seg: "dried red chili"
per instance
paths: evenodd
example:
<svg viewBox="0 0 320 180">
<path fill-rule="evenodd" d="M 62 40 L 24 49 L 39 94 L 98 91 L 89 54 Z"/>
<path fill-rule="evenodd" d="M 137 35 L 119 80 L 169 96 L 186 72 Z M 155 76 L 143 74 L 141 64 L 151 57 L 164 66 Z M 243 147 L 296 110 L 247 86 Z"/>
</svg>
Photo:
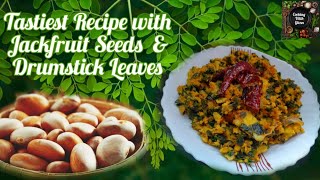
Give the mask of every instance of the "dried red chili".
<svg viewBox="0 0 320 180">
<path fill-rule="evenodd" d="M 248 62 L 242 61 L 240 62 L 239 62 L 233 66 L 229 68 L 227 68 L 224 74 L 223 81 L 221 85 L 220 89 L 218 93 L 220 94 L 218 95 L 223 95 L 228 88 L 234 79 L 235 80 L 236 80 L 238 76 L 242 73 L 246 73 L 255 74 L 257 73 L 256 69 L 253 68 Z"/>
<path fill-rule="evenodd" d="M 244 98 L 244 104 L 249 107 L 252 111 L 256 113 L 259 112 L 260 107 L 260 103 L 261 93 L 262 86 L 257 84 L 258 85 L 246 87 Z"/>
<path fill-rule="evenodd" d="M 253 112 L 258 112 L 260 108 L 260 103 L 262 84 L 260 79 L 258 75 L 258 71 L 247 62 L 243 61 L 242 61 L 240 62 L 239 62 L 233 66 L 226 69 L 220 72 L 216 75 L 215 79 L 220 78 L 223 76 L 223 81 L 220 88 L 218 93 L 220 96 L 223 95 L 233 81 L 235 81 L 239 83 L 243 89 L 243 94 L 244 104 L 250 108 Z"/>
<path fill-rule="evenodd" d="M 258 75 L 254 74 L 250 74 L 242 73 L 244 74 L 240 74 L 237 78 L 238 79 L 236 79 L 239 84 L 244 88 L 246 87 L 251 86 L 260 82 L 261 82 L 261 81 Z"/>
</svg>

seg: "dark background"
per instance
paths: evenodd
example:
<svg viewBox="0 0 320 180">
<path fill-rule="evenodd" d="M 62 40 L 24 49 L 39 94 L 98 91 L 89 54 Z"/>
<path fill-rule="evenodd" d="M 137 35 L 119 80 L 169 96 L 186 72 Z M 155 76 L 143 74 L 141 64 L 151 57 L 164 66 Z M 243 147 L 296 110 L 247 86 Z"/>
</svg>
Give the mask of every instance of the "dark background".
<svg viewBox="0 0 320 180">
<path fill-rule="evenodd" d="M 277 172 L 270 176 L 253 176 L 249 177 L 241 176 L 235 176 L 225 172 L 217 171 L 195 160 L 182 149 L 179 145 L 175 152 L 165 152 L 165 160 L 161 165 L 160 170 L 156 170 L 150 165 L 151 159 L 148 153 L 134 164 L 116 171 L 107 173 L 98 177 L 94 177 L 94 179 L 151 179 L 155 180 L 160 179 L 218 179 L 271 179 L 275 180 L 282 179 L 320 179 L 320 156 L 319 137 L 315 144 L 311 149 L 310 153 L 304 158 L 298 161 L 297 164 L 284 170 Z M 312 59 L 306 66 L 306 70 L 301 72 L 308 79 L 319 96 L 320 90 L 320 59 L 319 61 L 320 53 L 320 37 L 311 40 L 311 43 L 306 50 L 310 54 Z M 37 87 L 37 82 L 26 82 L 25 79 L 20 79 L 13 82 L 13 84 L 4 91 L 19 90 L 26 90 L 26 91 L 32 87 Z M 10 1 L 13 9 L 17 10 L 32 6 L 32 1 L 19 1 Z M 16 179 L 14 176 L 6 174 L 6 172 L 0 172 L 0 179 Z M 263 12 L 265 10 L 265 1 L 252 1 L 252 3 L 257 3 Z M 2 102 L 1 104 L 10 102 L 11 97 L 7 97 L 6 102 Z M 140 12 L 144 10 L 137 7 Z"/>
</svg>

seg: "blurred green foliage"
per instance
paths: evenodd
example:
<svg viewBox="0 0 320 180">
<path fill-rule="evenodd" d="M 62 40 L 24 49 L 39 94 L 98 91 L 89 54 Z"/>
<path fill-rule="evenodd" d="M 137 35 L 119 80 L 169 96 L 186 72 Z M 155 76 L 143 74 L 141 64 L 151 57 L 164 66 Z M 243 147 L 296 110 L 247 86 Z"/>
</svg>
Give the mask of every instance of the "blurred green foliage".
<svg viewBox="0 0 320 180">
<path fill-rule="evenodd" d="M 164 121 L 159 115 L 160 109 L 159 104 L 161 97 L 160 89 L 169 73 L 173 69 L 187 57 L 202 49 L 222 44 L 237 44 L 250 46 L 283 59 L 306 71 L 302 71 L 319 94 L 320 92 L 320 54 L 319 50 L 320 42 L 319 38 L 311 40 L 301 39 L 286 40 L 281 38 L 281 16 L 280 1 L 226 0 L 211 0 L 205 1 L 193 0 L 170 0 L 166 1 L 152 0 L 131 1 L 130 7 L 132 12 L 128 12 L 128 1 L 70 0 L 28 0 L 24 1 L 14 0 L 1 0 L 0 4 L 5 4 L 1 8 L 6 12 L 11 11 L 24 11 L 27 17 L 37 13 L 49 13 L 55 11 L 53 15 L 58 16 L 64 13 L 71 14 L 78 11 L 86 11 L 92 16 L 98 16 L 109 9 L 112 16 L 127 17 L 140 15 L 144 16 L 148 13 L 169 13 L 173 20 L 173 32 L 154 32 L 142 31 L 135 34 L 140 38 L 144 39 L 144 44 L 146 48 L 146 52 L 140 56 L 122 53 L 107 53 L 98 55 L 93 52 L 86 54 L 58 54 L 52 61 L 63 62 L 84 57 L 94 58 L 98 56 L 106 60 L 112 57 L 118 57 L 127 61 L 161 61 L 167 72 L 163 76 L 143 77 L 128 77 L 127 81 L 120 83 L 107 75 L 103 77 L 36 77 L 18 77 L 12 78 L 11 72 L 4 70 L 12 68 L 1 60 L 0 93 L 4 95 L 0 103 L 1 107 L 14 101 L 15 93 L 41 89 L 50 93 L 54 92 L 75 93 L 85 96 L 102 97 L 130 103 L 141 110 L 144 117 L 151 128 L 149 132 L 153 134 L 155 145 L 151 146 L 158 155 L 154 156 L 146 156 L 133 165 L 95 178 L 96 179 L 193 179 L 248 179 L 243 176 L 234 176 L 227 173 L 214 170 L 203 164 L 196 161 L 179 146 L 175 152 L 166 151 L 165 155 L 159 146 L 160 140 L 169 138 L 170 150 L 174 149 L 170 133 L 163 125 Z M 249 179 L 319 179 L 318 163 L 320 159 L 319 146 L 319 139 L 308 156 L 302 159 L 294 166 L 269 176 L 253 176 Z M 170 45 L 165 52 L 157 55 L 152 52 L 148 41 L 157 33 L 165 35 L 167 40 Z M 13 33 L 1 31 L 4 22 L 0 20 L 0 31 L 4 40 L 0 44 L 0 59 L 6 59 L 5 50 L 10 48 L 7 44 Z M 122 33 L 114 31 L 113 38 L 124 38 L 131 35 L 130 31 Z M 72 28 L 67 32 L 56 32 L 63 38 L 73 38 Z M 24 54 L 32 61 L 42 60 L 42 56 Z M 92 31 L 86 34 L 93 39 L 104 32 Z M 28 38 L 34 38 L 40 34 L 35 33 L 15 32 L 24 34 Z M 0 179 L 16 179 L 2 171 Z M 158 167 L 161 159 L 165 160 L 159 169 L 155 170 L 150 163 L 153 157 L 153 166 Z M 54 32 L 40 32 L 50 35 Z M 99 85 L 94 87 L 94 83 Z M 82 33 L 74 33 L 78 35 Z"/>
</svg>

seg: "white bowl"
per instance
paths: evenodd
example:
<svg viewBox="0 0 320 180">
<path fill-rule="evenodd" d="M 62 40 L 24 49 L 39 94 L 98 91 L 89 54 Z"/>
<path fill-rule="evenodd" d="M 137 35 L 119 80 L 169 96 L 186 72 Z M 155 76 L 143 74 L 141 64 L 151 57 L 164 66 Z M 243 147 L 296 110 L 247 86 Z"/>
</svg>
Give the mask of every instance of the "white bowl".
<svg viewBox="0 0 320 180">
<path fill-rule="evenodd" d="M 277 171 L 293 165 L 300 159 L 308 154 L 318 135 L 318 130 L 320 126 L 320 119 L 319 104 L 317 100 L 317 95 L 310 84 L 307 79 L 302 76 L 300 72 L 289 64 L 276 58 L 248 47 L 232 46 L 219 46 L 219 47 L 208 49 L 195 54 L 187 60 L 178 68 L 171 72 L 163 90 L 163 95 L 161 103 L 164 113 L 163 113 L 166 120 L 166 124 L 170 129 L 175 140 L 189 153 L 197 160 L 200 161 L 217 170 L 226 171 L 232 174 L 251 175 L 262 175 L 271 174 Z M 187 76 L 188 71 L 194 66 L 200 67 L 209 63 L 210 60 L 216 58 L 222 58 L 230 54 L 231 48 L 235 48 L 252 52 L 261 57 L 263 56 L 269 60 L 271 64 L 275 65 L 278 71 L 282 73 L 282 78 L 291 78 L 295 83 L 301 87 L 304 92 L 301 99 L 302 103 L 300 110 L 301 116 L 304 123 L 303 127 L 305 132 L 290 139 L 283 144 L 276 145 L 272 145 L 268 151 L 264 153 L 264 158 L 259 162 L 249 166 L 243 163 L 239 164 L 234 161 L 229 161 L 221 155 L 218 149 L 203 142 L 197 132 L 192 128 L 190 119 L 186 116 L 182 116 L 174 102 L 178 97 L 177 86 L 186 84 Z"/>
</svg>

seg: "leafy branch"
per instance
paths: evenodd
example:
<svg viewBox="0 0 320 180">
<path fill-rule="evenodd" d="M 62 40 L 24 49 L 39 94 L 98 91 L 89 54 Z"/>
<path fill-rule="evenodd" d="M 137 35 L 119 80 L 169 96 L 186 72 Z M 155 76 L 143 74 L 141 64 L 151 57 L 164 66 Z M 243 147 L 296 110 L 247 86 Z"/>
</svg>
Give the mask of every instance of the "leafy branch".
<svg viewBox="0 0 320 180">
<path fill-rule="evenodd" d="M 174 146 L 173 145 L 173 140 L 167 135 L 165 130 L 163 126 L 159 123 L 160 119 L 160 112 L 158 106 L 160 105 L 149 100 L 144 89 L 140 87 L 140 93 L 143 94 L 143 98 L 141 98 L 141 101 L 145 101 L 143 106 L 140 110 L 141 113 L 143 113 L 143 119 L 145 120 L 146 128 L 147 133 L 148 132 L 149 136 L 148 143 L 149 143 L 148 147 L 147 147 L 150 152 L 152 159 L 151 163 L 155 168 L 159 168 L 160 166 L 160 161 L 165 159 L 164 158 L 164 154 L 162 150 L 163 148 L 171 150 L 175 150 Z M 133 19 L 132 11 L 131 0 L 128 0 L 128 9 L 130 21 L 131 26 L 132 24 L 132 17 Z M 138 57 L 136 52 L 133 52 L 135 62 L 139 62 Z M 133 36 L 135 35 L 133 30 L 131 28 L 131 35 Z M 142 83 L 141 78 L 138 82 Z M 150 115 L 153 115 L 151 116 L 153 120 L 151 120 Z M 154 106 L 154 110 L 152 107 L 150 106 Z"/>
</svg>

